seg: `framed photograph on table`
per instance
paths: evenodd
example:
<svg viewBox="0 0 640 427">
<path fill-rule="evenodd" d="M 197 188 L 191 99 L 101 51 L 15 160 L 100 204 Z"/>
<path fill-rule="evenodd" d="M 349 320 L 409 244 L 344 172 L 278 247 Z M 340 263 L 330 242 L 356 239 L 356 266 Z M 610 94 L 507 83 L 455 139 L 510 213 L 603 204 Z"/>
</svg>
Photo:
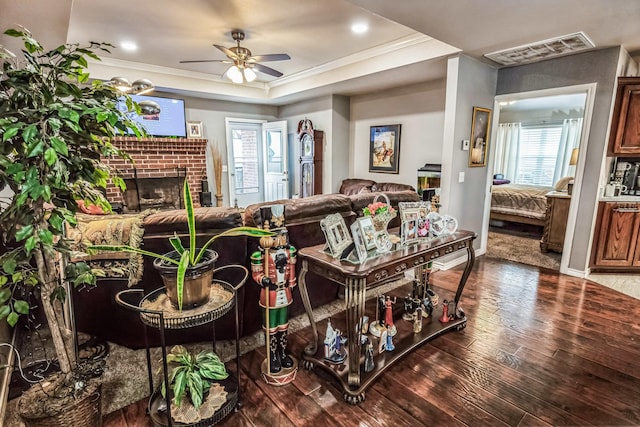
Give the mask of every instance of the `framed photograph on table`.
<svg viewBox="0 0 640 427">
<path fill-rule="evenodd" d="M 486 166 L 488 150 L 491 115 L 491 110 L 489 109 L 478 107 L 473 107 L 473 111 L 469 155 L 469 167 L 482 167 Z"/>
<path fill-rule="evenodd" d="M 358 222 L 355 222 L 350 226 L 353 239 L 355 246 L 355 251 L 357 256 L 358 262 L 360 264 L 366 261 L 368 255 L 366 245 L 360 228 Z"/>
<path fill-rule="evenodd" d="M 321 228 L 325 235 L 327 248 L 332 257 L 336 258 L 342 255 L 342 254 L 353 242 L 351 235 L 342 216 L 338 213 L 329 215 L 320 221 Z"/>
<path fill-rule="evenodd" d="M 365 245 L 366 250 L 376 249 L 374 234 L 375 234 L 375 229 L 372 218 L 369 216 L 365 216 L 357 219 L 357 223 L 360 229 Z"/>
<path fill-rule="evenodd" d="M 369 166 L 369 172 L 381 172 L 399 174 L 400 136 L 401 124 L 393 124 L 395 125 L 375 126 L 371 126 L 370 131 L 370 143 Z"/>
<path fill-rule="evenodd" d="M 199 139 L 203 138 L 203 126 L 201 121 L 187 121 L 187 134 L 188 138 L 195 139 Z"/>
</svg>

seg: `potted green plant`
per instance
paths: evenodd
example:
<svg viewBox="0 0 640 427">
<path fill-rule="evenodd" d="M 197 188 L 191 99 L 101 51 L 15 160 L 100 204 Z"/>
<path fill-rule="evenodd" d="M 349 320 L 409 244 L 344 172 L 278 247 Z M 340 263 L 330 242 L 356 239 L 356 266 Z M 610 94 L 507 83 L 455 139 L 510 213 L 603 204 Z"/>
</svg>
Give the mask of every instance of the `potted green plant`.
<svg viewBox="0 0 640 427">
<path fill-rule="evenodd" d="M 47 52 L 25 28 L 7 30 L 4 34 L 21 39 L 24 46 L 21 58 L 0 46 L 0 185 L 8 187 L 12 194 L 0 212 L 0 319 L 13 326 L 32 309 L 29 302 L 20 296 L 23 290 L 37 288 L 41 303 L 62 374 L 59 385 L 46 392 L 50 397 L 66 390 L 56 404 L 47 401 L 44 394 L 36 395 L 31 403 L 18 406 L 32 410 L 32 414 L 20 413 L 37 419 L 39 408 L 59 408 L 58 425 L 80 425 L 68 408 L 87 396 L 86 379 L 78 378 L 79 369 L 75 359 L 75 336 L 64 322 L 63 307 L 66 292 L 64 283 L 95 283 L 95 277 L 86 265 L 65 271 L 79 273 L 71 277 L 59 268 L 60 259 L 70 251 L 64 236 L 65 225 L 75 226 L 78 199 L 110 210 L 101 190 L 106 187 L 111 172 L 99 159 L 110 156 L 127 156 L 111 144 L 112 138 L 132 128 L 139 137 L 143 132 L 116 106 L 123 96 L 116 89 L 98 81 L 90 82 L 87 70 L 87 58 L 100 60 L 95 52 L 109 52 L 107 43 L 91 43 L 87 46 L 65 44 Z M 129 97 L 125 97 L 129 111 L 140 110 Z M 93 425 L 94 418 L 84 415 L 79 418 L 89 425 Z M 125 185 L 121 179 L 113 176 L 113 182 L 121 188 Z M 33 425 L 53 425 L 38 418 Z M 43 388 L 42 383 L 31 389 Z"/>
<path fill-rule="evenodd" d="M 185 249 L 179 236 L 175 235 L 168 239 L 174 250 L 165 254 L 161 254 L 126 245 L 92 245 L 87 250 L 93 253 L 100 251 L 119 251 L 139 253 L 145 255 L 155 257 L 154 266 L 160 273 L 167 290 L 167 295 L 174 305 L 180 310 L 185 306 L 192 308 L 205 303 L 209 298 L 209 287 L 213 277 L 213 273 L 218 254 L 208 247 L 217 239 L 224 236 L 236 236 L 243 235 L 255 237 L 272 236 L 273 232 L 254 227 L 236 227 L 213 236 L 199 249 L 196 244 L 196 231 L 194 207 L 188 182 L 185 178 L 183 189 L 183 196 L 186 210 L 189 236 L 189 246 Z"/>
<path fill-rule="evenodd" d="M 169 370 L 169 388 L 171 389 L 173 397 L 172 402 L 179 408 L 185 398 L 197 409 L 202 405 L 213 382 L 220 380 L 226 379 L 229 375 L 223 363 L 215 353 L 208 351 L 201 351 L 197 355 L 190 352 L 183 346 L 178 345 L 173 347 L 167 357 L 167 362 Z M 161 388 L 162 396 L 166 398 L 166 385 L 163 380 Z"/>
</svg>

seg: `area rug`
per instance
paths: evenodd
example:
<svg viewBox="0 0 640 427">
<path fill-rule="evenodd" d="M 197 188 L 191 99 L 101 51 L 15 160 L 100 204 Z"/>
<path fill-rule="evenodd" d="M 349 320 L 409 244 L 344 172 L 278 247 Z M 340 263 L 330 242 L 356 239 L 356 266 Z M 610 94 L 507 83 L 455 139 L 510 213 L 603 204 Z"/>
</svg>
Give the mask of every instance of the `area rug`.
<svg viewBox="0 0 640 427">
<path fill-rule="evenodd" d="M 110 351 L 107 358 L 106 367 L 103 377 L 103 405 L 102 410 L 103 416 L 143 399 L 149 395 L 149 389 L 145 349 L 133 350 L 109 342 Z M 266 344 L 263 331 L 258 332 L 240 339 L 240 350 L 242 355 Z M 325 319 L 344 310 L 344 300 L 336 301 L 314 309 L 314 317 L 317 321 Z M 221 340 L 216 343 L 216 353 L 226 362 L 235 358 L 235 342 L 231 340 Z M 16 409 L 18 398 L 8 402 L 4 426 L 20 427 L 24 425 L 17 414 Z M 407 284 L 411 279 L 403 278 L 391 282 L 367 292 L 367 298 L 382 294 Z M 154 387 L 160 384 L 160 380 L 161 356 L 161 348 L 151 348 L 152 369 L 154 376 Z M 305 313 L 289 320 L 289 332 L 295 332 L 309 325 L 309 320 Z M 212 342 L 205 342 L 185 345 L 190 351 L 212 350 Z M 46 333 L 38 341 L 47 342 Z M 33 349 L 22 350 L 27 351 L 34 355 Z M 47 354 L 53 354 L 50 348 Z"/>
<path fill-rule="evenodd" d="M 558 271 L 560 266 L 561 254 L 553 252 L 543 253 L 540 249 L 540 238 L 524 233 L 518 233 L 511 231 L 502 230 L 498 228 L 492 227 L 489 232 L 488 236 L 487 251 L 485 255 L 489 258 L 494 258 L 516 262 L 550 269 Z"/>
</svg>

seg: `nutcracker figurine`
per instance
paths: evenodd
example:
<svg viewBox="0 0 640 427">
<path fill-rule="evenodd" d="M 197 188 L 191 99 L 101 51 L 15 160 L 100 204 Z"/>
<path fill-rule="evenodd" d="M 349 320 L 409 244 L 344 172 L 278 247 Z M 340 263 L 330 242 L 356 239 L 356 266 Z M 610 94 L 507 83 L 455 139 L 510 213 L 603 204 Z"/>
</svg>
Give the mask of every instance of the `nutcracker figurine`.
<svg viewBox="0 0 640 427">
<path fill-rule="evenodd" d="M 263 222 L 263 228 L 278 233 L 274 236 L 260 238 L 261 249 L 251 254 L 252 276 L 253 280 L 261 287 L 259 302 L 261 308 L 267 348 L 267 357 L 262 366 L 262 373 L 265 380 L 268 384 L 283 385 L 293 380 L 297 371 L 297 361 L 287 352 L 288 310 L 289 306 L 292 302 L 292 291 L 296 284 L 296 274 L 295 270 L 296 256 L 296 249 L 289 244 L 287 231 L 284 227 L 284 205 L 275 205 L 260 209 Z M 277 228 L 269 228 L 273 224 Z"/>
</svg>

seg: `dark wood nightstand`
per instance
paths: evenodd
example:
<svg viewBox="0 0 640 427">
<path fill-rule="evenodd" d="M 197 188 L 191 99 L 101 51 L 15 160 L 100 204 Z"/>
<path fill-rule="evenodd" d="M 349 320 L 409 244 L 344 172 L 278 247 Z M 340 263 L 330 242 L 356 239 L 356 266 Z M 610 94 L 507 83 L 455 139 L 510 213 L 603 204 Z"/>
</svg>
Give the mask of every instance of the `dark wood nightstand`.
<svg viewBox="0 0 640 427">
<path fill-rule="evenodd" d="M 540 243 L 540 247 L 542 252 L 554 251 L 562 254 L 564 242 L 569 209 L 571 197 L 567 192 L 562 192 L 552 191 L 546 194 L 547 200 L 547 205 L 543 235 Z"/>
</svg>

